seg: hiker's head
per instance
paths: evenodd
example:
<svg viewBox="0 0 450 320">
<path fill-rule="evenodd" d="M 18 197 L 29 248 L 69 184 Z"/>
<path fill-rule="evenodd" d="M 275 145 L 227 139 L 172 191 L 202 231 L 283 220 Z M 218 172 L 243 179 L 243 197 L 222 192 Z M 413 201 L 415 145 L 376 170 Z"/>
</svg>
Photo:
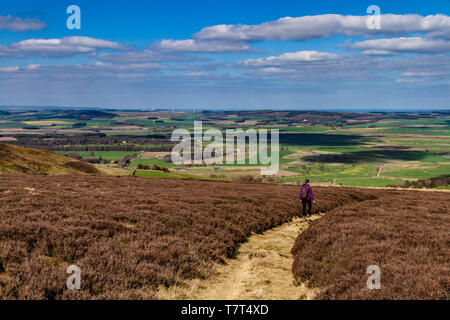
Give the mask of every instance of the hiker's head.
<svg viewBox="0 0 450 320">
<path fill-rule="evenodd" d="M 308 184 L 309 183 L 309 179 L 305 179 L 305 180 L 304 184 Z"/>
</svg>

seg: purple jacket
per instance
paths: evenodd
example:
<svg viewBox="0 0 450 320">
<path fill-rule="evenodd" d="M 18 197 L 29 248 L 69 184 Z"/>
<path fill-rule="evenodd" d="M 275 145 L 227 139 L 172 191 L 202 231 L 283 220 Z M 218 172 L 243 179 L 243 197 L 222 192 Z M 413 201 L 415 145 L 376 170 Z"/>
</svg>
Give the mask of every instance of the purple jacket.
<svg viewBox="0 0 450 320">
<path fill-rule="evenodd" d="M 302 185 L 302 187 L 300 189 L 299 198 L 301 194 L 301 189 L 304 188 L 308 189 L 307 190 L 307 195 L 306 200 L 309 200 L 314 201 L 315 199 L 313 195 L 312 189 L 310 185 L 308 184 L 304 184 L 306 185 Z"/>
</svg>

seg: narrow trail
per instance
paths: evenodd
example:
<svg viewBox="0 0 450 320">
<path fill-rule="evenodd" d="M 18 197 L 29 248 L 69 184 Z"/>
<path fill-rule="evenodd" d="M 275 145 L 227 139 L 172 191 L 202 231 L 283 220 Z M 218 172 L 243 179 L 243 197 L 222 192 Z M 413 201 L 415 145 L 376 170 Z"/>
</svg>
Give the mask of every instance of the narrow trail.
<svg viewBox="0 0 450 320">
<path fill-rule="evenodd" d="M 377 171 L 376 176 L 378 178 L 379 178 L 383 168 L 383 164 L 380 164 Z"/>
<path fill-rule="evenodd" d="M 293 262 L 293 258 L 290 252 L 298 235 L 308 228 L 308 221 L 319 219 L 321 215 L 315 215 L 310 218 L 295 218 L 291 221 L 266 231 L 261 234 L 255 234 L 249 237 L 247 242 L 241 245 L 235 258 L 226 260 L 226 264 L 215 265 L 214 273 L 210 278 L 205 280 L 197 279 L 188 281 L 181 285 L 168 288 L 161 288 L 158 292 L 156 297 L 160 299 L 218 299 L 222 300 L 243 299 L 278 299 L 285 300 L 312 299 L 317 292 L 313 289 L 307 288 L 303 285 L 295 286 L 291 270 Z"/>
</svg>

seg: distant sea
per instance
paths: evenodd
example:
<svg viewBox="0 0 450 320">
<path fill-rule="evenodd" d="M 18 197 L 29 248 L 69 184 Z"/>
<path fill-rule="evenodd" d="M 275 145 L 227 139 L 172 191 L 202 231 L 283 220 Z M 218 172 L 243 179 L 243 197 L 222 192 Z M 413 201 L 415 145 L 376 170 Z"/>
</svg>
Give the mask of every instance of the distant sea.
<svg viewBox="0 0 450 320">
<path fill-rule="evenodd" d="M 153 107 L 129 107 L 125 108 L 109 107 L 94 107 L 72 106 L 33 106 L 11 105 L 0 105 L 0 110 L 33 110 L 37 111 L 46 110 L 81 110 L 126 111 L 186 111 L 184 112 L 205 111 L 217 112 L 226 111 L 306 111 L 316 111 L 339 112 L 360 112 L 364 113 L 371 112 L 393 112 L 397 113 L 414 112 L 423 112 L 427 113 L 432 112 L 450 112 L 449 108 L 424 107 L 422 108 L 386 108 L 378 107 L 344 108 L 320 107 L 275 107 L 235 107 L 219 108 L 197 107 L 167 107 L 163 106 Z"/>
</svg>

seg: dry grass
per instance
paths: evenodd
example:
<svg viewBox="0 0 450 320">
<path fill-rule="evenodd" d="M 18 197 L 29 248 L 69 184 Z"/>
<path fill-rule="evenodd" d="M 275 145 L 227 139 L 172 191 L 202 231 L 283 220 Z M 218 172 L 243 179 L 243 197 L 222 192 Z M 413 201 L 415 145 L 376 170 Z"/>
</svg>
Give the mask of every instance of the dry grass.
<svg viewBox="0 0 450 320">
<path fill-rule="evenodd" d="M 115 167 L 103 164 L 95 164 L 94 166 L 104 175 L 123 176 L 128 176 L 132 174 L 132 171 L 125 169 L 117 167 Z"/>
<path fill-rule="evenodd" d="M 0 141 L 0 172 L 7 172 L 41 174 L 99 174 L 100 172 L 93 166 L 85 162 L 79 161 L 75 161 L 71 158 L 56 154 L 50 151 L 40 150 L 28 148 L 2 143 Z"/>
</svg>

